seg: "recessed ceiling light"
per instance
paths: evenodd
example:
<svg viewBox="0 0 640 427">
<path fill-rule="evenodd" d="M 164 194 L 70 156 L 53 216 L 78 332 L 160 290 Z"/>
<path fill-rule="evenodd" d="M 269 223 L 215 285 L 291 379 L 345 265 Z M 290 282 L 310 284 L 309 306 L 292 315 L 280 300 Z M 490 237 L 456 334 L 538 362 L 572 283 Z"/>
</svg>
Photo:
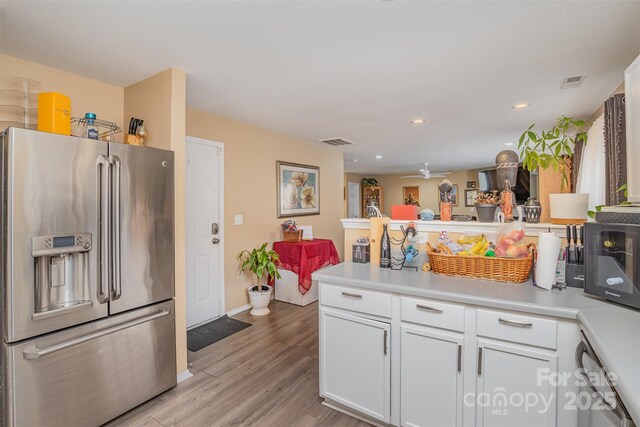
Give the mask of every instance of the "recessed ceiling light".
<svg viewBox="0 0 640 427">
<path fill-rule="evenodd" d="M 513 109 L 524 109 L 530 106 L 526 103 L 520 103 L 522 104 L 517 104 L 512 106 Z"/>
<path fill-rule="evenodd" d="M 507 146 L 512 146 L 515 144 L 512 142 L 508 142 L 503 145 Z"/>
<path fill-rule="evenodd" d="M 358 162 L 358 159 L 354 159 L 351 161 L 355 162 Z"/>
<path fill-rule="evenodd" d="M 375 158 L 377 159 L 381 159 L 382 157 L 382 155 L 376 155 Z"/>
<path fill-rule="evenodd" d="M 410 122 L 413 124 L 422 124 L 424 123 L 424 119 L 418 118 L 413 120 Z"/>
</svg>

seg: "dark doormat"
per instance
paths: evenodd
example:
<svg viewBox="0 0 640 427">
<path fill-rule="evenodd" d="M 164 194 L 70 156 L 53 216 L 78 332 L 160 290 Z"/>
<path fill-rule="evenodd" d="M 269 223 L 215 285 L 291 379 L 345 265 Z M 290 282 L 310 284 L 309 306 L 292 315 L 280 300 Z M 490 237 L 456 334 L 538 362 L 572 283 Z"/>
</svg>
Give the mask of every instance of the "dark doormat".
<svg viewBox="0 0 640 427">
<path fill-rule="evenodd" d="M 251 324 L 230 318 L 226 314 L 220 318 L 187 331 L 187 346 L 189 351 L 194 352 L 199 350 L 236 333 L 252 325 Z"/>
</svg>

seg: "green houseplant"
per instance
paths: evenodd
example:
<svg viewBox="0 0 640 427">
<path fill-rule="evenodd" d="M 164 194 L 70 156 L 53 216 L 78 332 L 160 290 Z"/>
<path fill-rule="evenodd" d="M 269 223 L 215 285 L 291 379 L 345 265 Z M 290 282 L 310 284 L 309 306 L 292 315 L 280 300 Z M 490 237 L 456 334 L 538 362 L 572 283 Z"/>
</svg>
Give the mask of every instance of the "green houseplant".
<svg viewBox="0 0 640 427">
<path fill-rule="evenodd" d="M 588 121 L 568 117 L 563 115 L 556 120 L 555 124 L 551 129 L 538 132 L 534 130 L 535 122 L 520 135 L 518 146 L 523 167 L 530 171 L 535 171 L 538 167 L 545 169 L 551 167 L 562 174 L 561 194 L 550 194 L 550 207 L 552 220 L 562 223 L 573 220 L 585 220 L 587 214 L 589 195 L 570 193 L 569 179 L 567 175 L 567 160 L 573 156 L 576 142 L 587 143 L 586 127 L 590 125 Z"/>
<path fill-rule="evenodd" d="M 251 285 L 248 289 L 251 304 L 253 308 L 251 312 L 252 315 L 265 315 L 270 312 L 268 306 L 273 288 L 266 283 L 261 283 L 266 273 L 266 277 L 272 277 L 279 278 L 281 277 L 277 269 L 277 265 L 279 261 L 279 255 L 273 250 L 267 250 L 268 243 L 264 242 L 259 248 L 255 248 L 251 250 L 243 250 L 238 256 L 241 263 L 240 268 L 241 273 L 247 270 L 252 272 L 256 279 L 256 283 Z"/>
</svg>

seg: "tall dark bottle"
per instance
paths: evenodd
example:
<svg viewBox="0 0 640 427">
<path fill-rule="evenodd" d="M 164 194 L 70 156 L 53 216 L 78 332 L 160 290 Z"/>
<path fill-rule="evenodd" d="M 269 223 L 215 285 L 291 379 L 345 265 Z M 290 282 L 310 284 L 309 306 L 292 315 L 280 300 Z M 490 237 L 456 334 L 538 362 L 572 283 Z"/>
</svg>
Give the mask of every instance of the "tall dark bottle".
<svg viewBox="0 0 640 427">
<path fill-rule="evenodd" d="M 380 258 L 380 268 L 391 268 L 391 253 L 390 240 L 389 235 L 387 229 L 387 224 L 383 224 L 383 232 L 380 245 L 381 245 Z"/>
</svg>

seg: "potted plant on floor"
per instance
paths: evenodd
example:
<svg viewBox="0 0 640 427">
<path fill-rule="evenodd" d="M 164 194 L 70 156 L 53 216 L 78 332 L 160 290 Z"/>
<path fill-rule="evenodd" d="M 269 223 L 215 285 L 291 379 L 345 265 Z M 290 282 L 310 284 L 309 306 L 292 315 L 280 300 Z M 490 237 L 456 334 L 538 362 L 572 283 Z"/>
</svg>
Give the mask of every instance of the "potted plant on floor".
<svg viewBox="0 0 640 427">
<path fill-rule="evenodd" d="M 256 276 L 256 283 L 251 285 L 248 289 L 251 304 L 253 308 L 250 313 L 256 316 L 265 315 L 270 312 L 268 306 L 273 288 L 268 285 L 268 277 L 280 278 L 281 277 L 277 269 L 277 264 L 279 260 L 278 254 L 273 250 L 267 250 L 267 245 L 266 241 L 259 249 L 254 248 L 252 251 L 244 250 L 238 256 L 241 263 L 241 273 L 248 269 Z M 265 272 L 267 277 L 265 283 L 261 283 L 265 276 Z"/>
<path fill-rule="evenodd" d="M 534 172 L 538 167 L 545 169 L 550 167 L 561 172 L 562 176 L 561 187 L 561 193 L 555 194 L 550 194 L 550 210 L 552 222 L 567 223 L 573 223 L 586 220 L 588 207 L 589 194 L 578 194 L 570 192 L 569 179 L 567 175 L 567 160 L 573 156 L 575 143 L 580 142 L 587 143 L 587 135 L 584 129 L 590 124 L 586 121 L 564 116 L 557 118 L 555 125 L 549 130 L 538 133 L 533 130 L 534 124 L 524 131 L 520 137 L 518 146 L 523 167 Z"/>
</svg>

